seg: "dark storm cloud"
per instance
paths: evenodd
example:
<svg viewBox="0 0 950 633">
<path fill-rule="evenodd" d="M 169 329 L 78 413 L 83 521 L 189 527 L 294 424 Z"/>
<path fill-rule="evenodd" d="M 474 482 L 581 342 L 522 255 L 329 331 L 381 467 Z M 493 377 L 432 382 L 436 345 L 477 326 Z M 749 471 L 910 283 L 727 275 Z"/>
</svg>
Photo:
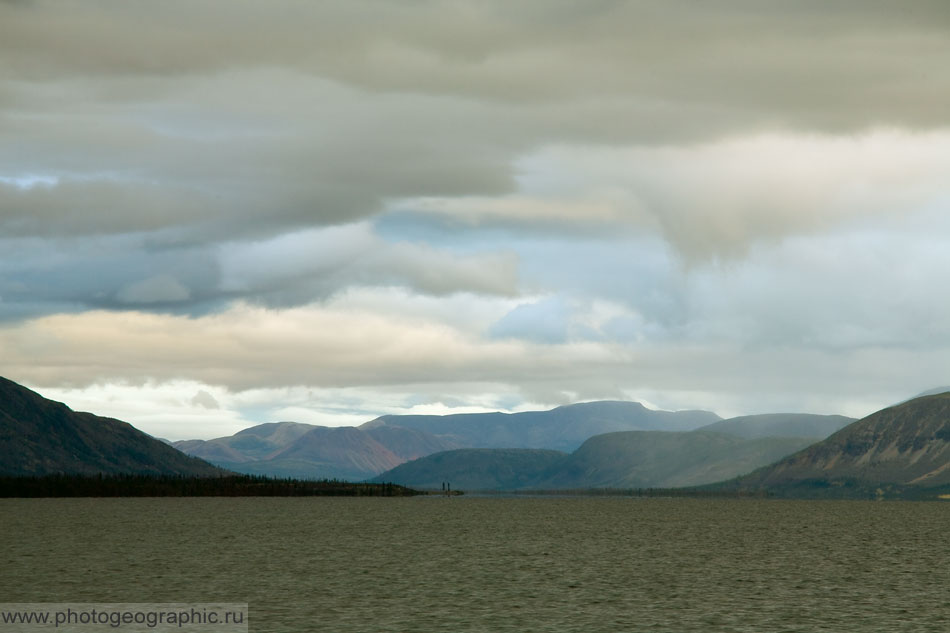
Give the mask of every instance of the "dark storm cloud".
<svg viewBox="0 0 950 633">
<path fill-rule="evenodd" d="M 6 68 L 20 76 L 50 78 L 87 74 L 168 76 L 213 73 L 251 67 L 285 67 L 378 91 L 403 91 L 511 101 L 578 100 L 630 96 L 673 103 L 679 101 L 733 107 L 773 122 L 855 126 L 887 119 L 894 123 L 927 125 L 944 120 L 937 97 L 948 90 L 948 69 L 937 60 L 945 58 L 950 11 L 944 2 L 824 2 L 736 1 L 709 3 L 675 0 L 668 2 L 549 3 L 363 2 L 192 3 L 188 2 L 44 2 L 4 5 L 0 32 Z"/>
</svg>

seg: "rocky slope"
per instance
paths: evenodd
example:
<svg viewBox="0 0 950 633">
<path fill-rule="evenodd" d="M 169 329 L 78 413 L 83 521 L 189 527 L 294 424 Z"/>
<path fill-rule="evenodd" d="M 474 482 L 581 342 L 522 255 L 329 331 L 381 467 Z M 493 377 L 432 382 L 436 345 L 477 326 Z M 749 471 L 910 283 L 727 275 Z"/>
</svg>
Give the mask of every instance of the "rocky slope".
<svg viewBox="0 0 950 633">
<path fill-rule="evenodd" d="M 742 485 L 765 487 L 783 485 L 806 480 L 852 480 L 920 486 L 937 486 L 950 484 L 950 393 L 943 393 L 914 399 L 880 411 L 847 426 L 826 439 L 742 479 Z"/>
</svg>

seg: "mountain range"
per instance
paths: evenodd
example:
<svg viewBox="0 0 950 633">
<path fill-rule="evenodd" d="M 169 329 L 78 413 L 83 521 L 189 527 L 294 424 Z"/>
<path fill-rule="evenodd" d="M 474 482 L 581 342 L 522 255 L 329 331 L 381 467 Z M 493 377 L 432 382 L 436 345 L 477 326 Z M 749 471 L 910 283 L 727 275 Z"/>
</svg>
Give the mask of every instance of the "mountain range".
<svg viewBox="0 0 950 633">
<path fill-rule="evenodd" d="M 638 402 L 618 401 L 599 401 L 562 406 L 548 411 L 532 411 L 509 414 L 500 412 L 444 415 L 401 415 L 383 416 L 365 424 L 360 428 L 399 427 L 422 431 L 465 447 L 476 448 L 541 448 L 571 452 L 592 436 L 616 431 L 647 430 L 687 431 L 719 421 L 721 417 L 709 411 L 661 411 L 649 409 Z"/>
<path fill-rule="evenodd" d="M 706 489 L 761 491 L 788 497 L 917 498 L 950 498 L 950 392 L 935 390 L 854 421 L 837 416 L 765 415 L 721 421 L 692 432 L 617 432 L 592 437 L 573 453 L 546 457 L 546 463 L 524 454 L 493 455 L 490 450 L 477 454 L 441 453 L 407 463 L 379 476 L 377 480 L 431 486 L 435 480 L 463 477 L 471 488 L 502 489 L 689 487 L 702 486 Z M 777 437 L 762 437 L 787 428 L 789 424 L 802 431 L 834 430 L 828 437 L 816 441 L 788 438 L 783 446 Z M 502 464 L 507 477 L 500 481 L 498 476 L 475 479 L 471 475 L 489 470 L 480 464 Z"/>
<path fill-rule="evenodd" d="M 652 488 L 703 486 L 723 490 L 763 490 L 788 496 L 897 496 L 930 498 L 950 492 L 950 391 L 915 397 L 856 421 L 840 416 L 772 414 L 722 420 L 707 411 L 655 412 L 637 403 L 605 402 L 580 404 L 521 414 L 474 414 L 463 416 L 384 416 L 358 427 L 329 428 L 289 422 L 263 424 L 222 439 L 175 441 L 175 445 L 216 462 L 217 466 L 186 454 L 118 420 L 76 411 L 0 377 L 0 476 L 112 473 L 213 477 L 228 474 L 220 465 L 232 465 L 252 473 L 366 479 L 375 475 L 377 480 L 438 489 L 442 482 L 454 483 L 453 488 L 483 489 Z M 592 434 L 568 451 L 578 436 Z M 492 442 L 506 442 L 507 446 L 484 446 Z"/>
<path fill-rule="evenodd" d="M 382 416 L 357 427 L 330 428 L 287 422 L 259 425 L 222 439 L 175 441 L 172 446 L 226 468 L 244 473 L 313 478 L 370 479 L 412 460 L 455 449 L 504 449 L 503 458 L 514 464 L 520 458 L 535 466 L 540 462 L 523 450 L 555 451 L 564 456 L 575 451 L 595 436 L 619 432 L 672 433 L 662 445 L 673 455 L 687 449 L 687 456 L 677 458 L 678 463 L 691 459 L 693 448 L 678 450 L 673 445 L 690 441 L 679 436 L 699 428 L 725 435 L 718 443 L 722 448 L 720 467 L 713 466 L 710 458 L 703 462 L 708 477 L 722 473 L 724 478 L 744 473 L 833 433 L 852 418 L 801 414 L 775 414 L 723 420 L 711 411 L 655 411 L 635 402 L 603 401 L 562 406 L 551 410 L 508 414 L 499 412 L 474 414 Z M 474 467 L 476 456 L 494 462 L 501 456 L 484 452 L 459 454 L 478 471 L 487 471 L 488 467 Z M 511 480 L 541 484 L 540 473 L 518 472 Z M 490 477 L 477 487 L 504 487 L 498 477 Z M 759 438 L 760 442 L 750 444 L 738 440 Z M 746 470 L 727 467 L 730 460 Z M 744 449 L 757 458 L 740 457 Z M 713 481 L 691 477 L 683 481 Z M 743 449 L 727 447 L 732 444 L 743 444 Z M 797 438 L 796 443 L 781 438 Z M 414 479 L 416 487 L 425 485 Z"/>
<path fill-rule="evenodd" d="M 548 411 L 534 411 L 511 414 L 498 412 L 448 415 L 390 415 L 377 418 L 358 427 L 324 427 L 288 422 L 259 425 L 230 436 L 208 440 L 184 440 L 171 443 L 175 448 L 237 472 L 306 478 L 368 479 L 408 461 L 443 451 L 462 448 L 531 448 L 553 450 L 572 450 L 594 435 L 617 430 L 672 429 L 690 429 L 719 421 L 719 415 L 706 411 L 653 411 L 636 402 L 603 401 L 562 406 Z"/>
</svg>

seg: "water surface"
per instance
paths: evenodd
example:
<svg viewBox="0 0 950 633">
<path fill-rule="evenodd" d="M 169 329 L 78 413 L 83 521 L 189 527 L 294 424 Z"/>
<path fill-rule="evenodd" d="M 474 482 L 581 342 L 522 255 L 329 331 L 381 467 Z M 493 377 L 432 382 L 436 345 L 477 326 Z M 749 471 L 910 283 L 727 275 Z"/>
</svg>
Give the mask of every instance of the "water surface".
<svg viewBox="0 0 950 633">
<path fill-rule="evenodd" d="M 554 631 L 950 631 L 950 545 L 946 536 L 950 507 L 941 503 L 597 498 L 312 498 L 0 499 L 0 602 L 249 602 L 251 631 L 373 632 Z"/>
</svg>

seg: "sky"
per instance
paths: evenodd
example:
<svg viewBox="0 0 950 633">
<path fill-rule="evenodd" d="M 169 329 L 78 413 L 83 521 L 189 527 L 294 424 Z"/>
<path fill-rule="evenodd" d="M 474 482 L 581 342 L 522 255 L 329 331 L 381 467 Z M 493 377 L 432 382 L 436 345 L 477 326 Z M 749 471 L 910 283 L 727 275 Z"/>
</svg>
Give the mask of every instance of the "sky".
<svg viewBox="0 0 950 633">
<path fill-rule="evenodd" d="M 0 0 L 0 374 L 78 409 L 118 417 L 153 435 L 174 439 L 220 437 L 259 423 L 288 420 L 333 426 L 359 424 L 383 414 L 530 410 L 600 399 L 636 400 L 660 409 L 708 409 L 725 416 L 771 412 L 839 413 L 859 417 L 950 380 L 950 4 L 939 0 L 501 1 Z"/>
</svg>

